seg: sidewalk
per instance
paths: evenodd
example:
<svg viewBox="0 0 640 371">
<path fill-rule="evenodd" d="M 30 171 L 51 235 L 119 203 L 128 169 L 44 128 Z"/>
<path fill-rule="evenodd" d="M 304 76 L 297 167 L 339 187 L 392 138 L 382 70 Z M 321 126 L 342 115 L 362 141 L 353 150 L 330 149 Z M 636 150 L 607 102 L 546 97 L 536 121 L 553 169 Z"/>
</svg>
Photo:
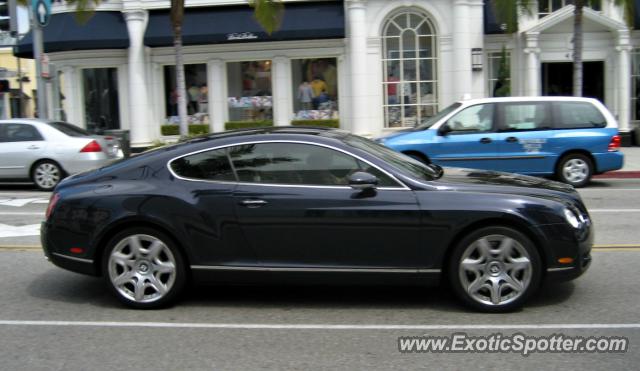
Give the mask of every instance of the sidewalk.
<svg viewBox="0 0 640 371">
<path fill-rule="evenodd" d="M 620 151 L 624 153 L 624 165 L 622 169 L 617 171 L 608 172 L 603 174 L 594 176 L 594 178 L 616 178 L 620 179 L 631 178 L 640 178 L 640 147 L 622 147 Z"/>
</svg>

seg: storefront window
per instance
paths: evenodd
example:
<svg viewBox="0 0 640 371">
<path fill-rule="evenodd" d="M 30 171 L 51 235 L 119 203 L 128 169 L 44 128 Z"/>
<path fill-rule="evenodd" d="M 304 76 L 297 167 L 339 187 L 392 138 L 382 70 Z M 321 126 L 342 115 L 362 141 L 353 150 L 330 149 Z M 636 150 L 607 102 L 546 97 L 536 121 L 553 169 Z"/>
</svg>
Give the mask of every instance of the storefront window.
<svg viewBox="0 0 640 371">
<path fill-rule="evenodd" d="M 206 64 L 189 64 L 184 66 L 185 76 L 186 100 L 188 119 L 189 124 L 208 124 L 209 120 L 208 107 L 208 97 L 207 74 Z M 165 101 L 167 117 L 166 124 L 179 124 L 178 109 L 178 96 L 176 86 L 176 71 L 175 66 L 164 66 L 165 92 Z"/>
<path fill-rule="evenodd" d="M 292 60 L 292 75 L 294 98 L 293 107 L 295 114 L 295 119 L 300 120 L 338 119 L 338 85 L 337 62 L 336 58 L 319 58 L 317 59 L 302 59 Z"/>
<path fill-rule="evenodd" d="M 273 102 L 272 95 L 272 83 L 271 60 L 263 60 L 265 61 L 233 62 L 227 64 L 228 90 L 229 121 L 252 121 L 273 120 L 272 111 Z"/>
<path fill-rule="evenodd" d="M 384 29 L 383 38 L 383 71 L 384 79 L 383 84 L 385 127 L 401 127 L 418 125 L 437 112 L 438 102 L 437 52 L 436 43 L 437 37 L 428 17 L 416 12 L 406 12 L 395 16 L 387 22 Z"/>
<path fill-rule="evenodd" d="M 640 120 L 640 49 L 634 49 L 631 54 L 632 58 L 631 86 L 631 119 L 635 121 Z"/>
<path fill-rule="evenodd" d="M 510 87 L 511 83 L 510 72 L 510 53 L 505 50 L 498 52 L 492 52 L 488 53 L 488 96 L 495 97 L 504 97 L 512 95 Z"/>
<path fill-rule="evenodd" d="M 83 78 L 85 113 L 85 120 L 87 130 L 94 133 L 100 133 L 104 130 L 120 129 L 117 68 L 96 68 L 94 69 L 84 69 L 82 74 Z"/>
<path fill-rule="evenodd" d="M 538 12 L 539 18 L 545 17 L 553 12 L 558 10 L 568 5 L 574 4 L 575 0 L 538 0 L 538 6 L 539 10 Z M 594 2 L 591 4 L 587 1 L 585 1 L 585 6 L 589 7 L 600 12 L 601 8 L 600 3 Z"/>
</svg>

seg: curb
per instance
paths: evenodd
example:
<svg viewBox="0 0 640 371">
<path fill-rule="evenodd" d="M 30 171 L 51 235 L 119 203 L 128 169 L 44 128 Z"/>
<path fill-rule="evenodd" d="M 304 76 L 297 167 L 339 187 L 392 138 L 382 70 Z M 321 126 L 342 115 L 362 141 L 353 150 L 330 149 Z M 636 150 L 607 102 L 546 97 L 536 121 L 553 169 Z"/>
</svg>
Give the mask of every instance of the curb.
<svg viewBox="0 0 640 371">
<path fill-rule="evenodd" d="M 602 174 L 593 176 L 593 179 L 629 179 L 640 178 L 640 171 L 611 171 L 613 172 L 609 172 Z"/>
</svg>

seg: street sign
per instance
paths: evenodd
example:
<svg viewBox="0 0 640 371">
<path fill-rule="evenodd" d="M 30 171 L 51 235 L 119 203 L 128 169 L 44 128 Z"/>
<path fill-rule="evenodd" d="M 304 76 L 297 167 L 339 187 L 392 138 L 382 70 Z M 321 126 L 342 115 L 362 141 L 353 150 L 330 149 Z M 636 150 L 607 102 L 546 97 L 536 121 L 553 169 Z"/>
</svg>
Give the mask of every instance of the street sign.
<svg viewBox="0 0 640 371">
<path fill-rule="evenodd" d="M 32 8 L 34 19 L 36 20 L 37 24 L 43 27 L 47 26 L 51 17 L 51 0 L 32 0 Z"/>
<path fill-rule="evenodd" d="M 49 62 L 49 58 L 47 54 L 43 53 L 41 56 L 41 77 L 44 78 L 49 78 L 50 76 Z"/>
</svg>

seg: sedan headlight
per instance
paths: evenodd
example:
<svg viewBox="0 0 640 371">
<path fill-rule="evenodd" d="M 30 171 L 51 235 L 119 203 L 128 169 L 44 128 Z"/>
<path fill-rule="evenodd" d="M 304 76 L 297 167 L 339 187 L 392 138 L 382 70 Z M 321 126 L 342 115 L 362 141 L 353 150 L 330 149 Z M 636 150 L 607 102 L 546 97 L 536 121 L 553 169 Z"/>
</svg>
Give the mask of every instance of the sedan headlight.
<svg viewBox="0 0 640 371">
<path fill-rule="evenodd" d="M 573 211 L 568 208 L 564 208 L 564 214 L 565 218 L 570 225 L 577 229 L 579 229 L 582 225 L 581 219 L 583 219 Z"/>
</svg>

